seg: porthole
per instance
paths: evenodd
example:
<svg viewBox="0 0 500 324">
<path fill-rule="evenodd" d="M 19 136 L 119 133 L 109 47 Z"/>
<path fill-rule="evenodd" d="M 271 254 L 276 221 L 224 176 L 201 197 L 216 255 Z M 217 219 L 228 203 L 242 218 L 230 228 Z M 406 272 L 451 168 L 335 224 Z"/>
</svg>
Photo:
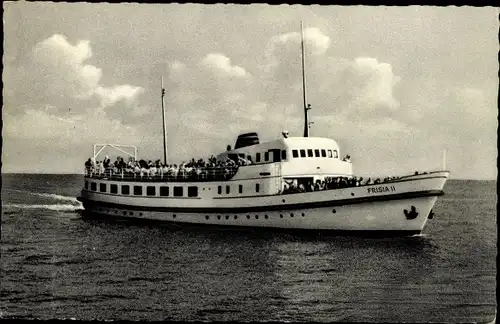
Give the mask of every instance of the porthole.
<svg viewBox="0 0 500 324">
<path fill-rule="evenodd" d="M 250 215 L 247 215 L 246 218 L 249 219 L 250 219 Z"/>
<path fill-rule="evenodd" d="M 227 216 L 226 214 L 225 219 L 228 220 L 229 218 L 228 214 Z"/>
<path fill-rule="evenodd" d="M 291 212 L 290 217 L 294 217 L 294 214 L 292 213 Z"/>
<path fill-rule="evenodd" d="M 126 215 L 128 213 L 125 211 L 123 211 L 123 214 Z"/>
<path fill-rule="evenodd" d="M 217 219 L 220 220 L 221 218 L 220 214 L 219 216 L 218 214 Z"/>
<path fill-rule="evenodd" d="M 334 209 L 333 208 L 332 213 L 336 213 L 336 210 Z"/>
<path fill-rule="evenodd" d="M 283 216 L 284 215 L 280 214 L 280 218 L 283 218 Z"/>
<path fill-rule="evenodd" d="M 305 214 L 303 213 L 302 212 L 301 216 L 305 217 Z"/>
<path fill-rule="evenodd" d="M 255 215 L 255 219 L 258 219 L 260 217 L 257 215 Z"/>
<path fill-rule="evenodd" d="M 234 219 L 236 220 L 237 219 L 237 215 L 234 215 Z"/>
<path fill-rule="evenodd" d="M 207 221 L 209 218 L 209 216 L 207 215 L 205 217 Z"/>
<path fill-rule="evenodd" d="M 115 210 L 115 214 L 119 213 L 118 212 L 118 210 Z"/>
<path fill-rule="evenodd" d="M 129 215 L 133 215 L 133 212 L 129 212 Z"/>
<path fill-rule="evenodd" d="M 139 213 L 140 216 L 144 216 L 143 215 L 142 211 L 141 213 Z"/>
<path fill-rule="evenodd" d="M 264 219 L 268 219 L 269 218 L 268 215 L 263 216 L 266 218 Z"/>
<path fill-rule="evenodd" d="M 285 203 L 285 199 L 283 199 L 282 202 Z"/>
<path fill-rule="evenodd" d="M 351 196 L 354 196 L 355 194 L 351 192 Z"/>
<path fill-rule="evenodd" d="M 173 214 L 173 218 L 176 218 L 176 214 Z"/>
</svg>

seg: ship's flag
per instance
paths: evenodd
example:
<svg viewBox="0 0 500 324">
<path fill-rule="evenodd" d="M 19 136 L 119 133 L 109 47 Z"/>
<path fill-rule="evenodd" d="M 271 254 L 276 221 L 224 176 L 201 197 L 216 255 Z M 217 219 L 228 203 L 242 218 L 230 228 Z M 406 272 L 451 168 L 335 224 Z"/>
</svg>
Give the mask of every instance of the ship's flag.
<svg viewBox="0 0 500 324">
<path fill-rule="evenodd" d="M 166 89 L 162 88 L 162 99 L 165 95 L 165 90 Z"/>
</svg>

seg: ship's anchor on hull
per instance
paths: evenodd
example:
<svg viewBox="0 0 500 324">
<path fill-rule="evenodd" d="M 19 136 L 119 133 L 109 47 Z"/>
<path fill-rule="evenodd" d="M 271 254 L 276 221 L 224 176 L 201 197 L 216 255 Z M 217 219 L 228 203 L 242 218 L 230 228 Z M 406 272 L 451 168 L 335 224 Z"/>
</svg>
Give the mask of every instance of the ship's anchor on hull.
<svg viewBox="0 0 500 324">
<path fill-rule="evenodd" d="M 432 219 L 435 214 L 434 213 L 432 210 L 432 208 L 428 216 L 428 219 Z"/>
<path fill-rule="evenodd" d="M 406 209 L 404 209 L 404 213 L 407 219 L 410 220 L 414 219 L 418 216 L 418 212 L 416 211 L 416 207 L 412 205 L 410 211 L 409 211 Z"/>
</svg>

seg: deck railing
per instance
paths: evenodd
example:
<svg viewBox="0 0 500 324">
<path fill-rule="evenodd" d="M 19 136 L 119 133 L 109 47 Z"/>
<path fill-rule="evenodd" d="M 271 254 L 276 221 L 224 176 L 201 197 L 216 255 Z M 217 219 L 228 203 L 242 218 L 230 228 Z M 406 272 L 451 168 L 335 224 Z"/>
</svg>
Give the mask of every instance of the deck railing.
<svg viewBox="0 0 500 324">
<path fill-rule="evenodd" d="M 194 168 L 188 172 L 181 169 L 176 172 L 165 172 L 161 170 L 153 174 L 149 172 L 137 172 L 125 169 L 117 170 L 113 168 L 109 168 L 103 170 L 90 167 L 86 167 L 84 172 L 85 178 L 104 179 L 118 181 L 157 182 L 195 182 L 218 181 L 225 181 L 229 180 L 237 173 L 238 167 L 207 167 L 199 168 L 197 173 L 196 168 Z"/>
</svg>

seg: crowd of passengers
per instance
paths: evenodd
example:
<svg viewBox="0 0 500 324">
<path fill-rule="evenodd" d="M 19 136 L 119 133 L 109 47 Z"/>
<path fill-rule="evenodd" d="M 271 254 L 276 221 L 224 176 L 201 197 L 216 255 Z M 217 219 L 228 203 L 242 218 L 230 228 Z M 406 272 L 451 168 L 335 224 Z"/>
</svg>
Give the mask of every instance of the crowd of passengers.
<svg viewBox="0 0 500 324">
<path fill-rule="evenodd" d="M 127 163 L 123 158 L 119 157 L 112 163 L 107 155 L 103 161 L 96 161 L 92 158 L 88 159 L 85 164 L 87 174 L 93 176 L 101 176 L 121 178 L 139 177 L 144 179 L 161 179 L 165 178 L 169 179 L 186 180 L 222 180 L 231 178 L 236 172 L 238 166 L 248 165 L 252 164 L 249 160 L 239 157 L 237 161 L 230 159 L 223 161 L 217 161 L 216 157 L 212 155 L 207 161 L 202 159 L 196 160 L 194 158 L 190 161 L 179 164 L 167 164 L 161 163 L 159 159 L 154 162 L 151 160 L 147 161 L 142 159 L 137 161 L 130 157 Z"/>
<path fill-rule="evenodd" d="M 318 180 L 314 183 L 310 182 L 306 185 L 302 184 L 297 184 L 296 181 L 289 183 L 284 184 L 283 194 L 291 193 L 308 192 L 326 190 L 354 187 L 366 185 L 377 184 L 388 182 L 396 180 L 400 178 L 395 176 L 387 177 L 381 180 L 380 178 L 374 179 L 369 178 L 365 180 L 361 177 L 358 178 L 355 176 L 351 178 L 343 177 L 326 177 L 324 181 Z"/>
</svg>

